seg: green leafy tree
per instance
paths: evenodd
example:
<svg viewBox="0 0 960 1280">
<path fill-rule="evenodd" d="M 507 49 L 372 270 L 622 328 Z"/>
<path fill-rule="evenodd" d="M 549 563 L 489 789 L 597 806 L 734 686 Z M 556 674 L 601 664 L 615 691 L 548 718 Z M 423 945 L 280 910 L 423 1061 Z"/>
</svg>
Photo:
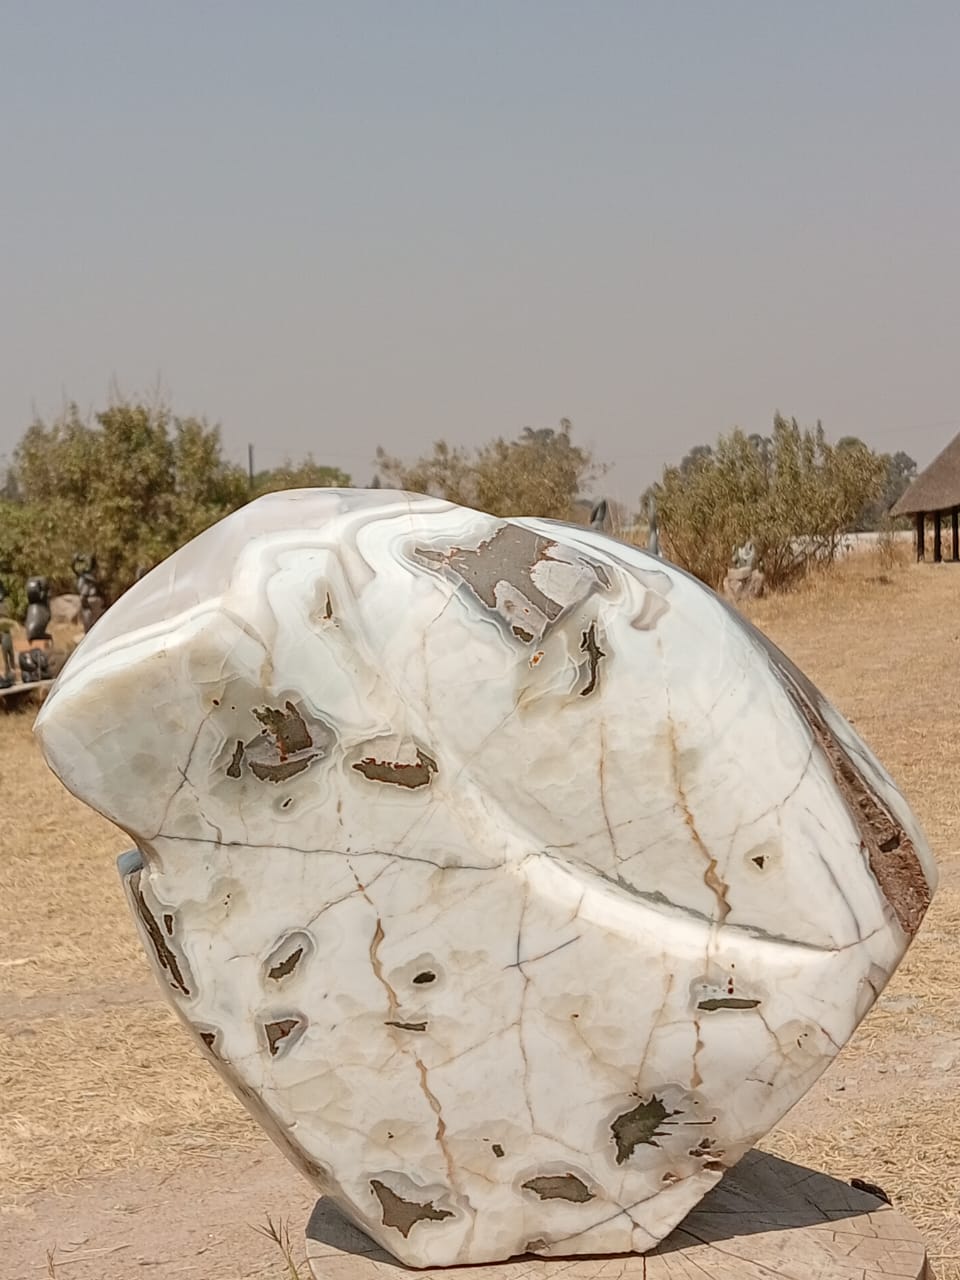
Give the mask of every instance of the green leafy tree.
<svg viewBox="0 0 960 1280">
<path fill-rule="evenodd" d="M 253 495 L 258 496 L 271 492 L 295 488 L 350 487 L 352 483 L 351 477 L 338 468 L 316 463 L 310 454 L 300 464 L 294 464 L 288 459 L 281 467 L 257 473 L 254 478 Z"/>
<path fill-rule="evenodd" d="M 248 498 L 242 471 L 222 459 L 219 430 L 195 419 L 177 419 L 164 407 L 122 401 L 97 414 L 92 422 L 83 421 L 75 405 L 51 425 L 37 420 L 26 432 L 14 454 L 20 525 L 27 524 L 19 558 L 22 573 L 43 573 L 57 590 L 72 586 L 71 560 L 76 550 L 93 551 L 97 557 L 100 575 L 110 594 L 117 594 L 132 582 L 140 565 L 152 565 Z"/>
<path fill-rule="evenodd" d="M 661 528 L 668 555 L 712 587 L 720 588 L 735 548 L 752 540 L 769 586 L 775 589 L 790 585 L 813 563 L 833 560 L 844 533 L 850 529 L 865 506 L 880 496 L 887 471 L 885 460 L 858 441 L 831 446 L 818 422 L 816 429 L 801 429 L 796 421 L 776 416 L 772 435 L 762 446 L 739 430 L 719 439 L 710 456 L 701 458 L 695 467 L 667 467 L 656 492 Z"/>
<path fill-rule="evenodd" d="M 692 473 L 702 464 L 708 464 L 713 458 L 713 448 L 709 445 L 700 445 L 692 447 L 678 465 L 680 470 L 685 475 Z"/>
<path fill-rule="evenodd" d="M 499 516 L 530 515 L 566 520 L 575 519 L 577 498 L 600 471 L 590 452 L 572 441 L 572 424 L 564 418 L 557 429 L 526 427 L 514 441 L 498 438 L 472 451 L 437 441 L 431 453 L 409 464 L 377 450 L 377 465 L 386 485 L 407 491 L 431 494 Z"/>
<path fill-rule="evenodd" d="M 917 476 L 917 465 L 915 460 L 903 450 L 891 454 L 881 454 L 885 469 L 885 475 L 881 493 L 867 503 L 857 517 L 854 526 L 856 530 L 871 531 L 885 530 L 896 526 L 907 528 L 909 521 L 890 522 L 889 511 Z M 858 437 L 846 436 L 837 442 L 837 450 L 867 448 Z"/>
<path fill-rule="evenodd" d="M 220 429 L 194 417 L 177 418 L 166 406 L 124 401 L 116 403 L 86 422 L 73 404 L 54 423 L 36 421 L 28 428 L 16 450 L 0 496 L 0 570 L 16 608 L 22 608 L 22 585 L 27 575 L 46 575 L 54 592 L 73 589 L 72 558 L 77 551 L 93 551 L 108 598 L 114 598 L 133 582 L 139 568 L 154 565 L 216 521 L 251 499 L 247 473 L 223 457 Z M 350 484 L 348 475 L 308 459 L 260 475 L 255 494 L 283 488 Z"/>
</svg>

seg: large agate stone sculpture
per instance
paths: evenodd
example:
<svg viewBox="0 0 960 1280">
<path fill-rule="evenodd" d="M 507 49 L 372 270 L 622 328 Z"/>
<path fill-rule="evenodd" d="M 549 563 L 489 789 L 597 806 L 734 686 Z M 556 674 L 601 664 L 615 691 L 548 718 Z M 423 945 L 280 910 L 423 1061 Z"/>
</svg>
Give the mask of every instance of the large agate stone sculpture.
<svg viewBox="0 0 960 1280">
<path fill-rule="evenodd" d="M 76 651 L 37 720 L 43 753 L 70 790 L 128 832 L 139 849 L 120 865 L 142 940 L 174 1005 L 202 1050 L 254 1116 L 323 1194 L 396 1257 L 413 1266 L 490 1262 L 528 1251 L 549 1256 L 650 1250 L 808 1089 L 852 1034 L 904 954 L 929 904 L 936 871 L 922 834 L 893 782 L 856 735 L 790 662 L 712 593 L 667 563 L 594 531 L 538 519 L 502 520 L 436 500 L 397 493 L 318 490 L 265 496 L 201 535 L 124 594 Z"/>
</svg>

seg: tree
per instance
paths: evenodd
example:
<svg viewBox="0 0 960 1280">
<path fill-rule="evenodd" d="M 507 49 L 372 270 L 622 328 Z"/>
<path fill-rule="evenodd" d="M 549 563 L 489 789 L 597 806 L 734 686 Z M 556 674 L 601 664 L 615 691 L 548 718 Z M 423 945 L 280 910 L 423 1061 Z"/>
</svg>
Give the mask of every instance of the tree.
<svg viewBox="0 0 960 1280">
<path fill-rule="evenodd" d="M 572 424 L 564 418 L 557 429 L 526 427 L 515 441 L 499 438 L 473 451 L 439 440 L 431 453 L 409 464 L 388 455 L 382 448 L 377 450 L 377 466 L 387 486 L 413 492 L 426 493 L 499 516 L 530 515 L 566 520 L 575 518 L 575 503 L 585 486 L 600 472 L 589 451 L 571 442 Z"/>
<path fill-rule="evenodd" d="M 351 487 L 351 476 L 337 468 L 316 463 L 309 453 L 300 464 L 293 464 L 288 458 L 281 467 L 257 473 L 254 478 L 253 496 L 294 488 Z"/>
<path fill-rule="evenodd" d="M 679 469 L 685 475 L 691 474 L 702 464 L 709 463 L 713 456 L 713 448 L 708 445 L 697 445 L 690 449 L 680 462 Z"/>
<path fill-rule="evenodd" d="M 48 577 L 53 591 L 73 590 L 72 559 L 77 550 L 97 555 L 99 575 L 111 599 L 132 584 L 139 568 L 156 564 L 213 523 L 251 499 L 247 473 L 223 457 L 220 429 L 199 419 L 175 417 L 166 406 L 120 400 L 87 422 L 73 404 L 52 424 L 37 420 L 28 428 L 15 452 L 0 501 L 0 562 L 7 565 L 5 579 L 16 607 L 24 578 L 36 574 Z M 257 493 L 296 486 L 349 485 L 351 479 L 338 469 L 321 466 L 310 459 L 260 475 Z"/>
<path fill-rule="evenodd" d="M 853 528 L 864 531 L 875 531 L 891 527 L 889 511 L 917 476 L 917 464 L 909 454 L 901 450 L 893 454 L 881 454 L 885 469 L 885 475 L 882 490 L 879 496 L 867 502 L 855 521 Z M 837 450 L 866 446 L 857 437 L 846 436 L 837 442 Z"/>
<path fill-rule="evenodd" d="M 812 431 L 776 415 L 772 436 L 762 446 L 739 430 L 719 439 L 712 453 L 684 472 L 683 465 L 666 468 L 656 493 L 662 533 L 670 556 L 716 590 L 722 585 L 734 548 L 752 540 L 771 589 L 789 585 L 813 563 L 832 560 L 842 537 L 868 502 L 875 501 L 883 489 L 887 462 L 857 440 L 831 447 L 819 423 Z"/>
</svg>

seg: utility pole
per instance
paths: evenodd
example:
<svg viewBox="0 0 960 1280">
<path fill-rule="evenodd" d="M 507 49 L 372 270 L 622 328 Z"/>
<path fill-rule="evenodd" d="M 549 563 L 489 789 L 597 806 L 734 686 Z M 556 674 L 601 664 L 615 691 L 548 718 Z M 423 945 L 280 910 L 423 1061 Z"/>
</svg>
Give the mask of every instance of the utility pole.
<svg viewBox="0 0 960 1280">
<path fill-rule="evenodd" d="M 252 443 L 248 443 L 248 471 L 249 487 L 252 492 L 254 485 L 254 447 Z"/>
</svg>

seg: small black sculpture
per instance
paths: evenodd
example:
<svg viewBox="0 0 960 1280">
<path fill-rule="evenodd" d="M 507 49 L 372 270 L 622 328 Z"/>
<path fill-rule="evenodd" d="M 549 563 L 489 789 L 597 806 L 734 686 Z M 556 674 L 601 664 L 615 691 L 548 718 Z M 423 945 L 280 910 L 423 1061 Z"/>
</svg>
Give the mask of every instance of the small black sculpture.
<svg viewBox="0 0 960 1280">
<path fill-rule="evenodd" d="M 608 510 L 607 499 L 602 499 L 594 505 L 590 515 L 590 528 L 595 531 L 602 532 L 606 521 Z"/>
<path fill-rule="evenodd" d="M 649 500 L 649 515 L 647 549 L 651 554 L 659 557 L 661 553 L 657 507 L 655 494 L 651 494 Z"/>
<path fill-rule="evenodd" d="M 13 627 L 13 621 L 9 613 L 7 598 L 7 593 L 4 583 L 0 580 L 0 656 L 2 660 L 3 673 L 0 677 L 0 689 L 9 688 L 14 683 L 15 661 L 12 635 Z"/>
<path fill-rule="evenodd" d="M 74 571 L 77 575 L 77 590 L 80 596 L 80 615 L 84 632 L 88 632 L 94 624 L 102 615 L 106 608 L 106 601 L 101 587 L 96 577 L 97 569 L 96 557 L 89 553 L 76 553 L 72 563 Z"/>
<path fill-rule="evenodd" d="M 49 678 L 50 673 L 46 651 L 37 648 L 21 652 L 19 656 L 19 664 L 22 684 L 36 683 Z"/>
<path fill-rule="evenodd" d="M 49 602 L 49 587 L 46 579 L 42 577 L 34 577 L 27 580 L 26 589 L 28 604 L 25 621 L 26 638 L 31 642 L 51 640 L 47 630 L 51 617 Z"/>
</svg>

